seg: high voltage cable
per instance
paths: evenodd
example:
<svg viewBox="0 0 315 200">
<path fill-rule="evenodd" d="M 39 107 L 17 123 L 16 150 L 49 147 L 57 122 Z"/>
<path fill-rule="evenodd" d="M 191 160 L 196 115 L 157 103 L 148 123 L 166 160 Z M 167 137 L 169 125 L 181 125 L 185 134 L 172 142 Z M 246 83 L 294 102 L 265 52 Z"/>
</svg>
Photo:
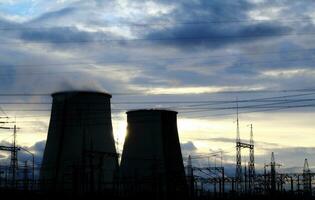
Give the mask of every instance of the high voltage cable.
<svg viewBox="0 0 315 200">
<path fill-rule="evenodd" d="M 269 100 L 266 102 L 270 102 L 270 100 L 276 100 L 276 103 L 283 102 L 289 103 L 293 103 L 297 101 L 309 101 L 314 99 L 292 99 L 293 98 L 305 96 L 314 95 L 315 93 L 306 93 L 304 94 L 285 95 L 279 96 L 267 97 L 263 98 L 247 99 L 243 100 L 239 100 L 240 103 L 247 103 L 262 102 L 262 100 Z M 200 107 L 201 106 L 204 106 L 204 103 L 209 103 L 209 101 L 184 101 L 182 102 L 176 102 L 178 103 L 201 103 Z M 212 103 L 221 104 L 226 103 L 230 104 L 231 103 L 235 103 L 235 101 L 210 101 Z M 35 117 L 50 117 L 47 115 L 35 115 L 37 116 L 31 115 L 27 115 L 29 116 L 18 116 L 18 118 Z M 141 103 L 139 104 L 146 103 L 175 103 L 175 102 L 171 102 L 167 101 L 163 102 L 164 101 L 160 102 L 130 102 L 133 103 Z M 250 105 L 252 108 L 256 108 L 252 106 L 258 106 L 256 105 Z M 306 107 L 302 105 L 303 106 L 298 105 L 300 106 L 294 106 L 297 107 Z M 125 109 L 120 109 L 121 111 L 126 110 L 127 110 L 127 108 Z M 119 102 L 121 103 L 125 103 L 129 104 L 126 102 Z M 235 109 L 232 107 L 228 108 L 231 109 Z M 276 109 L 273 106 L 272 110 Z M 307 89 L 303 89 L 304 92 Z M 285 99 L 281 101 L 278 101 L 282 99 Z M 183 114 L 181 111 L 179 114 Z M 261 104 L 257 105 L 260 106 L 261 106 Z M 206 110 L 204 111 L 208 111 L 210 110 Z M 261 110 L 259 111 L 263 111 L 265 110 Z M 265 104 L 262 105 L 266 106 Z M 292 98 L 291 99 L 287 99 L 290 98 Z M 200 111 L 201 110 L 197 111 L 200 112 Z M 294 107 L 293 105 L 292 108 Z"/>
<path fill-rule="evenodd" d="M 208 92 L 200 93 L 200 95 L 205 94 L 236 94 L 257 93 L 307 93 L 305 94 L 296 94 L 299 95 L 307 95 L 314 94 L 315 90 L 315 88 L 303 88 L 301 89 L 278 90 L 271 90 L 266 89 L 262 90 L 231 90 L 212 92 Z M 115 96 L 126 96 L 130 95 L 135 96 L 137 95 L 142 96 L 140 95 L 147 96 L 154 96 L 161 95 L 159 96 L 172 95 L 180 96 L 183 95 L 189 95 L 188 93 L 186 94 L 178 94 L 170 93 L 166 94 L 164 93 L 160 94 L 150 93 L 147 91 L 143 91 L 145 92 L 125 92 L 127 93 L 121 92 L 113 92 L 109 93 L 114 97 Z M 52 93 L 1 93 L 0 91 L 0 96 L 5 97 L 15 97 L 19 96 L 23 97 L 36 96 L 43 96 L 50 97 Z M 272 98 L 283 98 L 281 97 L 269 97 Z M 197 95 L 195 94 L 189 94 L 192 95 Z"/>
<path fill-rule="evenodd" d="M 205 119 L 209 118 L 216 117 L 228 116 L 235 115 L 235 112 L 231 113 L 219 113 L 213 114 L 195 115 L 191 115 L 191 113 L 187 113 L 190 114 L 185 116 L 186 113 L 179 113 L 181 116 L 182 114 L 186 117 L 191 118 Z M 239 111 L 239 114 L 247 114 L 256 113 L 267 112 L 283 110 L 290 109 L 293 107 L 284 107 L 282 108 L 276 108 L 260 109 L 249 111 Z M 311 107 L 315 107 L 315 105 L 313 106 L 308 106 Z"/>
<path fill-rule="evenodd" d="M 302 108 L 315 107 L 315 104 L 304 104 L 306 105 L 294 106 L 284 106 L 277 108 L 268 108 L 261 110 L 248 111 L 240 112 L 240 113 L 244 114 L 262 112 L 267 112 L 271 111 L 287 109 L 296 108 Z M 207 118 L 215 116 L 210 114 L 211 115 L 197 116 L 192 116 L 189 118 Z M 144 120 L 140 121 L 140 120 L 136 123 L 152 122 L 152 120 Z M 97 126 L 98 125 L 103 125 L 107 123 L 97 123 L 93 124 L 93 123 L 91 124 L 87 124 L 89 125 L 93 125 Z M 222 114 L 222 116 L 235 115 L 235 113 L 230 113 L 232 114 Z M 35 126 L 22 126 L 25 127 L 30 128 L 34 127 L 35 129 Z M 28 121 L 26 122 L 30 122 L 32 121 Z M 75 126 L 77 125 L 72 125 Z M 22 120 L 21 122 L 23 122 Z"/>
<path fill-rule="evenodd" d="M 134 72 L 144 70 L 146 70 L 146 67 L 139 66 L 134 66 L 139 68 L 134 69 L 97 69 L 89 68 L 77 69 L 65 71 L 53 71 L 41 72 L 21 73 L 10 73 L 0 74 L 0 77 L 10 77 L 15 76 L 13 77 L 26 76 L 53 76 L 68 73 L 83 73 L 102 72 L 111 72 L 115 71 L 122 72 L 129 71 Z M 273 64 L 286 63 L 290 63 L 304 61 L 314 61 L 315 57 L 314 58 L 304 59 L 285 60 L 273 61 L 250 62 L 236 62 L 235 64 L 239 65 L 262 64 Z M 176 69 L 180 71 L 182 69 Z"/>
<path fill-rule="evenodd" d="M 238 108 L 241 109 L 248 109 L 265 108 L 280 108 L 290 106 L 297 107 L 306 105 L 309 106 L 313 106 L 314 104 L 295 105 L 284 105 L 287 104 L 291 104 L 295 103 L 304 102 L 315 101 L 315 99 L 308 99 L 310 100 L 302 101 L 303 100 L 295 101 L 294 100 L 292 101 L 288 100 L 287 102 L 280 102 L 264 104 L 259 104 L 251 105 L 239 106 Z M 210 107 L 192 108 L 185 109 L 189 111 L 182 111 L 182 113 L 201 112 L 211 110 L 236 110 L 238 106 L 232 106 L 228 107 Z"/>
<path fill-rule="evenodd" d="M 311 21 L 315 19 L 315 18 L 311 17 L 304 17 L 302 18 L 289 18 L 267 19 L 248 19 L 240 20 L 236 19 L 226 20 L 215 20 L 193 21 L 181 21 L 183 22 L 177 21 L 172 21 L 161 23 L 141 23 L 137 22 L 121 23 L 111 23 L 90 27 L 93 28 L 97 28 L 118 27 L 146 27 L 157 26 L 178 25 L 193 25 L 214 24 L 220 24 L 241 23 L 262 22 L 296 22 Z M 65 28 L 78 28 L 78 26 L 74 24 L 75 25 L 69 26 L 50 26 L 46 25 L 38 26 L 27 26 L 23 25 L 20 27 L 10 27 L 6 26 L 0 27 L 0 30 L 23 30 L 32 29 L 30 30 L 39 29 L 44 29 Z"/>
<path fill-rule="evenodd" d="M 153 101 L 147 102 L 143 101 L 135 102 L 111 102 L 111 104 L 116 105 L 135 105 L 142 104 L 140 105 L 146 104 L 150 105 L 151 104 L 190 104 L 192 105 L 184 105 L 187 106 L 193 106 L 191 107 L 198 106 L 212 105 L 223 104 L 230 104 L 235 103 L 236 101 L 223 101 L 224 100 L 220 101 L 171 101 L 170 102 L 166 101 Z M 0 105 L 46 105 L 50 105 L 53 103 L 51 102 L 0 102 Z M 288 101 L 289 100 L 281 100 L 274 99 L 276 100 L 257 100 L 253 101 L 249 100 L 239 100 L 238 103 L 242 103 L 265 102 L 277 102 L 284 103 Z M 293 100 L 300 101 L 306 101 L 315 100 L 315 99 L 295 99 Z M 73 106 L 73 104 L 80 105 L 85 105 L 90 103 L 72 103 Z M 94 104 L 96 104 L 94 102 L 90 102 Z M 104 104 L 102 103 L 96 103 L 98 104 Z"/>
<path fill-rule="evenodd" d="M 274 108 L 267 108 L 254 110 L 246 111 L 241 111 L 238 113 L 243 114 L 256 113 L 263 112 L 267 112 L 280 110 L 296 108 L 300 108 L 315 107 L 315 104 L 304 104 L 306 105 L 292 106 L 285 106 Z M 200 115 L 191 115 L 191 113 L 187 113 L 179 112 L 179 115 L 184 116 L 191 118 L 202 118 L 200 119 L 213 117 L 220 116 L 226 116 L 235 115 L 234 111 L 233 113 L 213 114 Z M 45 117 L 49 117 L 49 115 L 29 115 L 27 116 L 17 116 L 17 118 L 26 118 Z M 199 111 L 202 112 L 208 112 L 212 110 L 205 110 L 203 111 Z M 30 122 L 32 121 L 28 121 L 26 122 Z M 36 120 L 35 122 L 37 122 Z M 187 115 L 188 114 L 190 115 Z"/>
<path fill-rule="evenodd" d="M 261 112 L 266 112 L 279 110 L 296 108 L 300 108 L 315 107 L 315 104 L 303 104 L 305 105 L 289 106 L 284 106 L 286 105 L 275 107 L 271 107 L 256 109 L 257 110 L 241 111 L 238 113 L 242 114 L 254 113 Z M 189 114 L 188 117 L 193 118 L 205 118 L 219 116 L 224 116 L 235 115 L 234 111 L 233 113 L 214 114 L 208 114 L 199 116 L 193 115 L 190 113 L 179 112 L 179 115 L 183 115 L 187 117 L 186 114 Z M 49 117 L 49 115 L 28 115 L 26 116 L 17 116 L 17 118 L 28 118 L 45 117 Z M 194 113 L 206 112 L 210 112 L 214 110 L 209 110 L 204 109 L 206 110 L 200 110 L 197 112 Z M 95 114 L 95 119 L 97 118 Z M 92 117 L 90 120 L 91 120 L 94 118 Z M 32 121 L 28 121 L 26 122 L 30 122 Z M 116 117 L 111 117 L 114 118 Z M 231 109 L 233 109 L 232 107 Z M 234 109 L 236 109 L 235 107 Z M 218 111 L 217 109 L 216 111 Z"/>
<path fill-rule="evenodd" d="M 285 100 L 281 99 L 273 99 L 275 100 L 269 99 L 270 100 L 266 99 L 265 100 L 261 99 L 253 99 L 233 101 L 223 101 L 225 100 L 219 101 L 221 100 L 213 101 L 179 101 L 175 102 L 171 101 L 172 102 L 164 101 L 157 101 L 147 102 L 143 101 L 137 102 L 111 102 L 111 104 L 116 105 L 135 105 L 142 104 L 140 105 L 146 104 L 150 105 L 151 104 L 158 104 L 156 105 L 163 104 L 189 104 L 187 105 L 182 105 L 189 107 L 213 105 L 226 104 L 233 104 L 237 102 L 240 103 L 246 103 L 267 102 L 285 103 L 300 102 L 307 101 L 311 101 L 315 100 L 314 98 L 309 98 L 307 99 L 289 99 Z M 50 105 L 53 103 L 51 102 L 0 102 L 0 105 Z M 96 104 L 102 104 L 104 103 L 94 102 L 90 102 L 86 103 L 72 103 L 72 105 L 77 105 Z"/>
<path fill-rule="evenodd" d="M 315 34 L 315 32 L 301 33 L 303 32 L 297 32 L 295 33 L 287 33 L 271 34 L 267 34 L 245 35 L 236 35 L 214 36 L 210 36 L 188 37 L 184 37 L 162 38 L 145 38 L 123 39 L 109 39 L 87 40 L 79 40 L 75 41 L 65 40 L 37 41 L 31 40 L 24 40 L 17 42 L 1 42 L 2 45 L 7 44 L 14 45 L 12 44 L 21 45 L 31 45 L 50 44 L 48 45 L 55 44 L 85 44 L 100 43 L 119 42 L 119 45 L 121 45 L 120 41 L 121 42 L 128 42 L 149 41 L 186 41 L 193 40 L 191 41 L 200 40 L 210 40 L 215 41 L 212 39 L 232 39 L 236 38 L 240 39 L 259 38 L 268 37 L 289 36 L 313 35 Z"/>
<path fill-rule="evenodd" d="M 37 76 L 35 75 L 45 76 L 58 75 L 66 73 L 84 73 L 84 71 L 89 72 L 111 72 L 116 71 L 120 72 L 129 71 L 136 72 L 134 71 L 139 71 L 139 69 L 82 69 L 84 70 L 70 71 L 59 71 L 43 72 L 25 73 L 21 73 L 12 74 L 14 73 L 8 74 L 0 74 L 0 76 Z"/>
<path fill-rule="evenodd" d="M 57 63 L 27 64 L 10 64 L 10 66 L 17 68 L 35 68 L 39 67 L 42 68 L 46 66 L 57 66 L 78 65 L 86 65 L 107 64 L 120 63 L 141 62 L 151 62 L 155 60 L 149 59 L 140 59 L 124 60 L 104 61 L 88 62 L 84 62 L 62 63 Z M 154 58 L 157 60 L 187 60 L 191 59 L 210 58 L 217 58 L 245 56 L 255 55 L 274 54 L 284 54 L 300 52 L 310 52 L 315 51 L 315 49 L 311 48 L 312 49 L 306 49 L 282 51 L 275 51 L 255 53 L 245 53 L 237 54 L 215 55 L 202 56 L 186 57 L 178 57 L 158 58 Z M 95 70 L 99 70 L 118 71 L 123 69 L 102 69 L 92 68 L 91 69 Z M 243 62 L 239 64 L 248 64 L 257 63 L 255 62 L 251 62 L 243 63 Z M 85 70 L 88 68 L 81 68 L 81 70 Z M 306 58 L 302 59 L 300 60 L 306 60 L 304 59 Z M 123 70 L 127 70 L 129 69 L 125 69 Z M 296 60 L 298 61 L 301 59 Z M 274 61 L 277 62 L 279 61 Z"/>
<path fill-rule="evenodd" d="M 84 71 L 87 72 L 96 72 L 94 71 L 101 72 L 107 72 L 116 71 L 120 72 L 129 71 L 135 72 L 140 70 L 147 70 L 144 68 L 139 68 L 142 66 L 138 66 L 138 69 L 95 69 L 91 68 L 91 69 L 86 68 L 82 69 L 77 69 L 77 71 L 73 70 L 65 71 L 58 71 L 44 72 L 24 73 L 14 73 L 16 74 L 10 73 L 4 74 L 0 74 L 0 76 L 32 76 L 41 75 L 46 76 L 57 75 L 65 73 L 84 73 Z M 275 61 L 271 61 L 251 62 L 237 62 L 234 64 L 241 65 L 260 64 L 270 64 L 287 63 L 303 61 L 313 61 L 315 58 L 315 57 L 313 58 L 305 59 L 286 60 Z M 176 69 L 179 70 L 181 69 Z"/>
<path fill-rule="evenodd" d="M 301 104 L 293 105 L 284 105 L 287 104 L 299 103 L 304 102 L 302 103 L 308 102 L 315 101 L 315 99 L 309 99 L 305 100 L 301 99 L 299 100 L 288 100 L 285 102 L 279 102 L 259 104 L 250 105 L 240 106 L 238 108 L 242 109 L 246 109 L 267 108 L 279 108 L 291 106 L 294 107 L 305 107 L 312 106 L 315 104 L 307 104 L 299 105 Z M 183 113 L 201 112 L 213 110 L 234 110 L 238 107 L 234 106 L 226 106 L 224 107 L 203 107 L 195 108 L 189 107 L 187 108 L 175 107 L 175 109 Z M 24 111 L 31 112 L 45 112 L 52 111 L 49 109 L 8 109 L 5 111 L 17 111 L 26 112 Z M 102 113 L 105 111 L 101 110 L 95 109 L 96 110 L 86 109 L 92 113 L 92 114 Z M 123 111 L 128 110 L 127 108 L 123 108 L 117 109 L 119 108 L 113 108 L 110 110 L 115 111 Z M 169 109 L 167 108 L 158 108 L 161 109 Z M 79 109 L 83 111 L 85 110 L 85 109 Z M 199 105 L 202 106 L 206 106 L 204 105 Z"/>
<path fill-rule="evenodd" d="M 173 109 L 188 110 L 192 110 L 209 109 L 212 107 L 205 107 L 203 106 L 208 106 L 217 105 L 221 103 L 216 104 L 210 103 L 212 104 L 200 104 L 188 105 L 173 107 L 168 107 L 168 109 L 175 108 Z M 264 104 L 258 104 L 260 105 L 259 106 L 278 105 L 297 103 L 304 102 L 315 101 L 315 99 L 297 99 L 295 100 L 289 100 L 277 101 L 272 103 Z M 242 106 L 238 107 L 241 109 L 251 108 L 257 106 L 258 106 L 257 103 L 256 105 L 252 105 Z M 225 109 L 236 108 L 234 107 L 217 107 L 213 107 L 211 108 L 218 109 Z M 267 102 L 265 101 L 253 101 L 251 102 L 246 102 L 248 103 Z M 234 104 L 237 102 L 233 102 Z M 269 102 L 271 101 L 266 101 Z M 238 103 L 240 103 L 239 101 Z M 231 104 L 230 102 L 229 104 Z M 204 107 L 201 107 L 202 106 Z"/>
</svg>

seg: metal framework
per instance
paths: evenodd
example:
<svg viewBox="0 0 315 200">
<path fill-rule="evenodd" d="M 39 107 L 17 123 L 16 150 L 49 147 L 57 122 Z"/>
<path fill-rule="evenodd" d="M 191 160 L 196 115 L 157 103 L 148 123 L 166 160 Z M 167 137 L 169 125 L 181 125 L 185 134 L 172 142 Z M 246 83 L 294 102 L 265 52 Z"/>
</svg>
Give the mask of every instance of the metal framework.
<svg viewBox="0 0 315 200">
<path fill-rule="evenodd" d="M 237 122 L 236 120 L 237 125 L 236 134 L 237 132 L 236 139 L 236 170 L 235 174 L 236 186 L 236 191 L 238 192 L 242 192 L 243 189 L 242 184 L 243 180 L 242 169 L 241 149 L 242 148 L 241 145 L 240 135 L 239 122 L 238 104 L 238 102 L 237 101 Z"/>
<path fill-rule="evenodd" d="M 304 193 L 308 194 L 312 194 L 312 181 L 311 172 L 309 166 L 308 161 L 309 160 L 305 159 L 303 171 L 303 187 Z"/>
<path fill-rule="evenodd" d="M 254 191 L 255 187 L 255 164 L 254 151 L 254 147 L 253 130 L 253 126 L 251 123 L 250 128 L 250 138 L 249 155 L 249 164 L 248 168 L 249 184 L 249 191 L 252 192 Z"/>
<path fill-rule="evenodd" d="M 239 122 L 238 103 L 237 105 L 237 123 L 236 150 L 236 163 L 235 184 L 236 188 L 235 186 L 237 192 L 243 192 L 244 188 L 243 183 L 242 162 L 241 153 L 242 148 L 246 148 L 249 149 L 249 160 L 250 158 L 248 165 L 248 177 L 247 175 L 247 171 L 245 166 L 245 178 L 248 179 L 249 184 L 248 185 L 249 192 L 253 192 L 255 188 L 255 168 L 254 149 L 253 128 L 252 123 L 250 126 L 250 142 L 248 143 L 241 142 L 240 135 Z M 247 187 L 245 184 L 245 188 L 247 191 Z"/>
</svg>

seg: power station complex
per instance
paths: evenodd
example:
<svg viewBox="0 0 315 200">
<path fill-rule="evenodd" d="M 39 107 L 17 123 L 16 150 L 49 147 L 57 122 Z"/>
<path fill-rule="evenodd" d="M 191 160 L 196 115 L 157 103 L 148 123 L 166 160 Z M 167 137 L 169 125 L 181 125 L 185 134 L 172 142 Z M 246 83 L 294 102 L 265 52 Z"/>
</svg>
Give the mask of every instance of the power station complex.
<svg viewBox="0 0 315 200">
<path fill-rule="evenodd" d="M 187 187 L 177 128 L 177 112 L 165 110 L 136 110 L 127 112 L 128 131 L 121 159 L 121 166 L 118 165 L 118 155 L 115 148 L 111 118 L 110 95 L 105 93 L 91 92 L 60 92 L 52 95 L 53 99 L 50 124 L 40 173 L 41 187 L 42 191 L 53 192 L 78 192 L 111 191 L 115 189 L 127 197 L 142 195 L 159 197 L 163 198 L 179 196 L 186 197 Z"/>
<path fill-rule="evenodd" d="M 26 194 L 45 199 L 59 195 L 75 197 L 91 198 L 95 196 L 108 199 L 154 199 L 158 200 L 179 199 L 249 199 L 260 198 L 315 199 L 314 181 L 315 173 L 311 172 L 306 158 L 303 173 L 283 173 L 276 171 L 280 165 L 276 163 L 274 154 L 272 153 L 271 162 L 264 165 L 264 173 L 255 171 L 253 127 L 251 127 L 249 144 L 241 141 L 239 131 L 239 122 L 237 114 L 236 161 L 235 176 L 227 175 L 226 169 L 222 164 L 222 153 L 221 157 L 221 165 L 198 167 L 193 165 L 192 160 L 202 158 L 197 156 L 189 156 L 184 167 L 177 126 L 177 112 L 163 109 L 147 109 L 131 110 L 127 112 L 127 133 L 121 156 L 117 153 L 113 132 L 111 114 L 111 95 L 106 93 L 83 91 L 71 91 L 67 92 L 59 92 L 52 94 L 52 108 L 46 144 L 41 165 L 36 165 L 34 159 L 34 153 L 16 145 L 16 126 L 14 126 L 13 142 L 12 146 L 0 146 L 1 151 L 11 152 L 11 162 L 9 167 L 0 166 L 0 192 L 13 194 L 22 192 L 24 198 Z M 32 167 L 25 161 L 24 166 L 19 166 L 18 152 L 23 150 L 33 155 Z M 242 163 L 241 150 L 245 148 L 249 149 L 249 165 Z M 208 162 L 211 155 L 207 155 Z"/>
</svg>

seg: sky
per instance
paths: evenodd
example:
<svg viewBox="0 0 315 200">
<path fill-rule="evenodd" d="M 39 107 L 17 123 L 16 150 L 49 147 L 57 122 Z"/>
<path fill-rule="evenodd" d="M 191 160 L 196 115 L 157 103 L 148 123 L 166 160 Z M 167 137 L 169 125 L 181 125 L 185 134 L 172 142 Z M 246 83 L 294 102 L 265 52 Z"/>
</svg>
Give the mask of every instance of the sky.
<svg viewBox="0 0 315 200">
<path fill-rule="evenodd" d="M 235 102 L 239 101 L 240 134 L 243 141 L 248 141 L 250 132 L 249 124 L 253 124 L 254 130 L 256 166 L 261 169 L 264 164 L 270 162 L 271 152 L 275 152 L 276 161 L 282 164 L 283 170 L 302 171 L 304 159 L 308 159 L 311 168 L 315 168 L 315 129 L 314 88 L 315 78 L 314 53 L 315 13 L 313 0 L 280 0 L 276 1 L 266 0 L 186 0 L 174 1 L 158 0 L 154 1 L 124 0 L 50 0 L 0 0 L 0 95 L 1 116 L 11 116 L 6 122 L 16 121 L 19 128 L 18 135 L 18 144 L 35 152 L 39 161 L 42 155 L 48 130 L 51 96 L 8 96 L 4 94 L 50 94 L 57 91 L 74 90 L 88 90 L 108 92 L 112 94 L 113 122 L 114 133 L 119 143 L 118 148 L 121 152 L 126 131 L 126 110 L 140 108 L 165 108 L 178 110 L 178 126 L 183 156 L 205 154 L 223 150 L 223 162 L 232 166 L 235 162 L 236 113 Z M 11 133 L 1 129 L 0 139 L 4 145 L 12 141 Z M 193 165 L 200 166 L 208 165 L 208 160 L 196 160 Z M 149 104 L 120 104 L 117 102 L 149 102 L 157 102 Z M 248 152 L 243 150 L 243 162 L 248 161 Z M 218 158 L 211 157 L 209 163 L 214 166 Z"/>
</svg>

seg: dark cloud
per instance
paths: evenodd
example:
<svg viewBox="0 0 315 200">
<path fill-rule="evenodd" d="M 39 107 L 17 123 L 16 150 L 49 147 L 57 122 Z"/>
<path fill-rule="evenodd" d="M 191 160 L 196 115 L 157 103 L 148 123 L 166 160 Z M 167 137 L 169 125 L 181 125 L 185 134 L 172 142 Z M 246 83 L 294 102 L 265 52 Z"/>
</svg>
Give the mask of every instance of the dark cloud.
<svg viewBox="0 0 315 200">
<path fill-rule="evenodd" d="M 38 29 L 34 30 L 26 30 L 22 31 L 20 35 L 21 39 L 29 41 L 39 41 L 44 42 L 59 43 L 61 46 L 64 43 L 76 41 L 77 42 L 86 42 L 90 41 L 93 37 L 87 33 L 80 31 L 75 28 L 70 28 L 66 27 L 68 28 L 46 28 L 42 30 Z"/>
<path fill-rule="evenodd" d="M 247 13 L 256 7 L 256 5 L 247 1 L 243 0 L 235 2 L 198 0 L 199 1 L 184 1 L 178 2 L 175 10 L 162 18 L 170 20 L 174 25 L 161 28 L 148 30 L 145 36 L 148 39 L 153 40 L 157 43 L 182 49 L 190 50 L 199 47 L 214 49 L 233 44 L 246 43 L 258 40 L 262 40 L 270 36 L 286 34 L 291 32 L 291 27 L 282 24 L 276 20 L 268 22 L 251 21 Z"/>
<path fill-rule="evenodd" d="M 31 24 L 42 23 L 40 22 L 48 23 L 46 22 L 50 21 L 62 20 L 63 17 L 69 15 L 74 14 L 75 10 L 76 11 L 75 7 L 70 7 L 72 6 L 64 8 L 54 11 L 51 11 L 40 16 L 34 19 L 27 23 Z"/>
<path fill-rule="evenodd" d="M 158 43 L 166 45 L 170 45 L 179 48 L 183 48 L 187 50 L 191 50 L 197 47 L 215 49 L 223 47 L 227 45 L 237 44 L 242 43 L 248 43 L 254 41 L 264 40 L 269 37 L 276 36 L 281 36 L 290 33 L 290 28 L 285 26 L 277 25 L 275 21 L 275 24 L 267 23 L 260 23 L 251 25 L 227 24 L 222 24 L 182 25 L 177 25 L 173 27 L 164 29 L 161 31 L 153 31 L 147 34 L 146 39 L 153 40 Z"/>
</svg>

